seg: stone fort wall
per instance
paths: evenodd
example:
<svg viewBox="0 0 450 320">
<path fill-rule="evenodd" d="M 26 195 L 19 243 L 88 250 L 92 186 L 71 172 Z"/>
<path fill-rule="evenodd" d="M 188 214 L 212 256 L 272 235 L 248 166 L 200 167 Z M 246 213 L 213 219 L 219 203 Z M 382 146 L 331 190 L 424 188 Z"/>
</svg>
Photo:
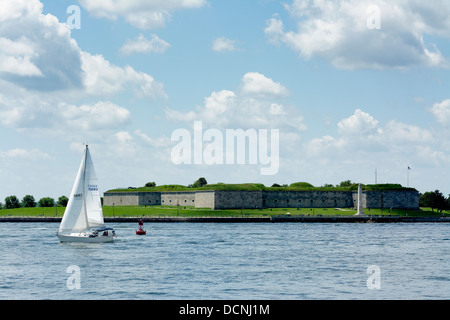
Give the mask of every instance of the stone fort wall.
<svg viewBox="0 0 450 320">
<path fill-rule="evenodd" d="M 357 191 L 238 191 L 212 190 L 210 191 L 175 192 L 108 192 L 104 194 L 104 206 L 156 205 L 185 206 L 193 206 L 197 208 L 226 209 L 294 208 L 354 208 L 357 204 Z M 362 191 L 363 208 L 408 209 L 419 209 L 419 195 L 417 191 L 404 190 L 394 191 Z"/>
<path fill-rule="evenodd" d="M 126 206 L 149 205 L 161 205 L 161 192 L 109 192 L 104 194 L 103 201 L 103 206 Z"/>
</svg>

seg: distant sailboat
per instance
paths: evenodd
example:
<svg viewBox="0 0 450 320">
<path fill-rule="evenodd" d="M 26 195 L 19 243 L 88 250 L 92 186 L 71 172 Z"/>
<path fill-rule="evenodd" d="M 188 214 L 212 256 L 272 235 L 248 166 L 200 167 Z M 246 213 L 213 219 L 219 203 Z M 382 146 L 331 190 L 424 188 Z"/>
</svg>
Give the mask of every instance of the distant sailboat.
<svg viewBox="0 0 450 320">
<path fill-rule="evenodd" d="M 81 162 L 75 182 L 68 203 L 57 234 L 60 242 L 83 242 L 96 243 L 113 242 L 116 235 L 114 230 L 104 226 L 104 222 L 99 190 L 96 176 L 92 160 L 89 151 L 88 147 L 86 144 L 85 152 Z"/>
</svg>

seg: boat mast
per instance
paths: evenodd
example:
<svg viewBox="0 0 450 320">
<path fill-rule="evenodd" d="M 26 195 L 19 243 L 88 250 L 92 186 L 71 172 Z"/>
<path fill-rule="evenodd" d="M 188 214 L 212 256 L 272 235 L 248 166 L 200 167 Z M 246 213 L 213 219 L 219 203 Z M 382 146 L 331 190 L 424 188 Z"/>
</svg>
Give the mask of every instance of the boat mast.
<svg viewBox="0 0 450 320">
<path fill-rule="evenodd" d="M 83 181 L 83 201 L 84 215 L 86 220 L 87 228 L 87 229 L 91 228 L 89 226 L 89 220 L 87 215 L 86 200 L 86 174 L 87 158 L 88 150 L 88 146 L 86 143 L 85 154 L 84 164 Z"/>
</svg>

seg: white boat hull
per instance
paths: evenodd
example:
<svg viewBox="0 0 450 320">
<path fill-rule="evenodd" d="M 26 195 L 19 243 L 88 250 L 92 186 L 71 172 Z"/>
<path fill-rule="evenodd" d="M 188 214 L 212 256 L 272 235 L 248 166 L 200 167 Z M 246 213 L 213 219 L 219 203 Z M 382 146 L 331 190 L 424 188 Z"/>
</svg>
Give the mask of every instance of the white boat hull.
<svg viewBox="0 0 450 320">
<path fill-rule="evenodd" d="M 90 236 L 90 234 L 57 234 L 58 238 L 60 242 L 71 242 L 92 243 L 105 243 L 114 242 L 114 236 L 109 235 L 107 236 L 100 235 L 94 236 Z"/>
</svg>

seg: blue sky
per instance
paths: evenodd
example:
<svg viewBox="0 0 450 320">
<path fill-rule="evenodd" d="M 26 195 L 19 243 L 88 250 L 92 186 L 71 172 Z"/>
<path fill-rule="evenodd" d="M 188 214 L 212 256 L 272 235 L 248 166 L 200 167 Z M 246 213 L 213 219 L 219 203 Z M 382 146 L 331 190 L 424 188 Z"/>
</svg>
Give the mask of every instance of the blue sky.
<svg viewBox="0 0 450 320">
<path fill-rule="evenodd" d="M 377 182 L 407 184 L 407 167 L 411 186 L 422 192 L 438 189 L 445 194 L 450 194 L 450 93 L 449 89 L 450 26 L 448 1 L 397 1 L 393 4 L 381 0 L 315 1 L 300 0 L 278 1 L 265 0 L 231 1 L 184 0 L 163 1 L 85 0 L 74 1 L 0 0 L 0 133 L 3 138 L 0 143 L 0 201 L 13 194 L 21 198 L 28 193 L 36 197 L 69 195 L 85 143 L 89 143 L 102 192 L 117 187 L 141 186 L 150 181 L 160 184 L 190 184 L 203 175 L 210 183 L 258 182 L 267 185 L 305 181 L 317 186 L 349 180 L 367 184 L 374 183 L 377 169 Z M 176 143 L 170 139 L 176 129 L 192 130 L 195 121 L 202 121 L 204 129 L 214 129 L 224 133 L 228 129 L 279 130 L 279 171 L 274 175 L 260 175 L 261 164 L 175 164 L 170 154 Z M 67 8 L 73 4 L 80 9 L 80 29 L 69 29 Z M 380 20 L 379 28 L 369 28 L 372 17 Z M 370 10 L 371 6 L 379 9 L 379 14 Z"/>
</svg>

